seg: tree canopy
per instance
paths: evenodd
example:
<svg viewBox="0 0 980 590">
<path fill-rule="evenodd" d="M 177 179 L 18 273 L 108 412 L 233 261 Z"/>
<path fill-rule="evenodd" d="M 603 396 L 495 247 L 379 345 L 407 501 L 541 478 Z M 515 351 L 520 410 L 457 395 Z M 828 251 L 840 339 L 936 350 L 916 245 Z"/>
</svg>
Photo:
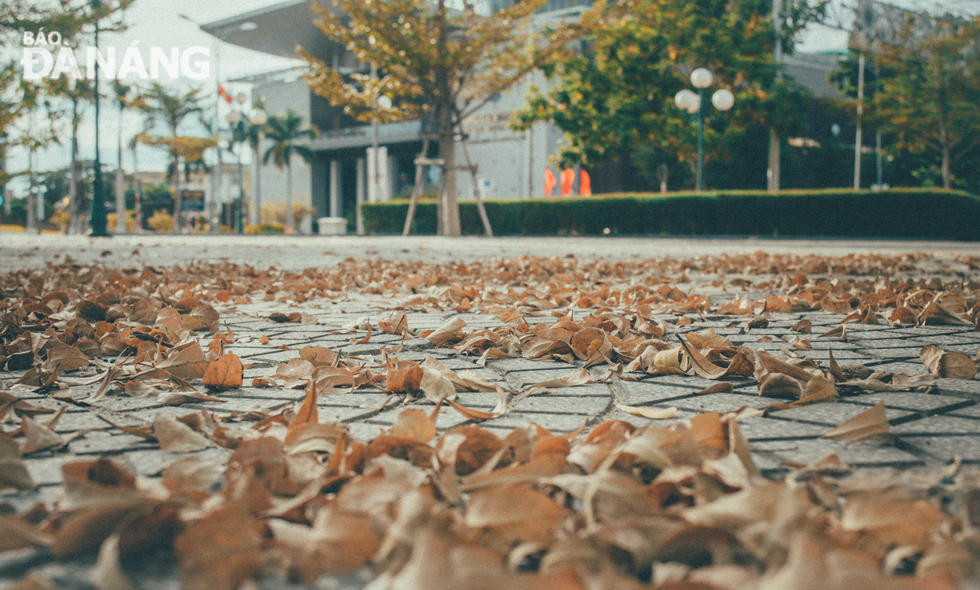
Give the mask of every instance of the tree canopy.
<svg viewBox="0 0 980 590">
<path fill-rule="evenodd" d="M 311 66 L 306 78 L 313 91 L 325 97 L 334 105 L 344 105 L 347 112 L 361 120 L 393 121 L 424 118 L 426 131 L 438 138 L 443 182 L 439 203 L 439 230 L 442 235 L 460 235 L 455 153 L 457 137 L 463 134 L 462 121 L 502 92 L 511 89 L 531 71 L 564 50 L 571 41 L 627 12 L 635 0 L 626 0 L 613 4 L 606 0 L 599 0 L 579 18 L 542 31 L 532 24 L 533 15 L 547 0 L 520 0 L 490 16 L 478 11 L 476 1 L 448 2 L 444 0 L 335 0 L 336 12 L 312 3 L 319 17 L 317 24 L 327 37 L 344 45 L 364 64 L 375 64 L 381 73 L 376 78 L 362 73 L 346 77 L 309 53 L 302 53 Z M 392 100 L 390 108 L 377 100 L 382 94 Z"/>
<path fill-rule="evenodd" d="M 725 114 L 709 108 L 705 130 L 708 159 L 724 156 L 727 148 L 721 137 L 731 140 L 752 123 L 784 129 L 792 125 L 796 118 L 787 96 L 801 91 L 789 83 L 778 81 L 772 54 L 775 36 L 769 0 L 728 1 L 642 0 L 636 3 L 630 17 L 591 32 L 578 55 L 548 63 L 543 70 L 550 84 L 547 90 L 532 89 L 516 118 L 515 127 L 524 130 L 538 121 L 551 121 L 566 134 L 559 156 L 562 167 L 578 163 L 593 167 L 612 159 L 629 157 L 644 171 L 670 161 L 693 161 L 695 153 L 695 128 L 674 102 L 674 95 L 683 88 L 692 88 L 688 75 L 699 66 L 711 70 L 716 78 L 707 95 L 722 87 L 735 93 L 735 107 Z M 787 25 L 782 28 L 785 52 L 793 52 L 793 36 L 820 10 L 801 3 L 787 15 Z"/>
<path fill-rule="evenodd" d="M 880 89 L 874 96 L 872 105 L 883 132 L 893 137 L 899 149 L 910 152 L 930 151 L 940 156 L 943 188 L 952 188 L 952 166 L 966 156 L 976 156 L 980 141 L 980 112 L 977 107 L 980 102 L 980 17 L 969 19 L 931 19 L 927 24 L 920 21 L 930 17 L 910 15 L 893 42 L 880 44 L 875 57 L 883 71 Z"/>
</svg>

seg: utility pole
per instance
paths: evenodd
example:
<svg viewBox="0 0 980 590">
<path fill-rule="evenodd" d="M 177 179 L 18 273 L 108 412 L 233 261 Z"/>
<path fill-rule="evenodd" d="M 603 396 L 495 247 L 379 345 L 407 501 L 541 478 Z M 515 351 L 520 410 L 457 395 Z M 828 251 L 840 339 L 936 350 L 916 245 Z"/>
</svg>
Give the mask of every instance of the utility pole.
<svg viewBox="0 0 980 590">
<path fill-rule="evenodd" d="M 767 173 L 767 191 L 777 193 L 780 189 L 780 172 L 781 144 L 779 136 L 774 125 L 770 130 L 769 163 Z M 776 68 L 780 67 L 782 60 L 782 22 L 781 5 L 783 0 L 773 0 L 772 15 L 774 30 L 774 36 L 773 57 Z M 782 81 L 782 71 L 777 68 L 776 83 Z"/>
<path fill-rule="evenodd" d="M 94 108 L 95 138 L 94 177 L 90 221 L 92 237 L 109 237 L 107 230 L 107 219 L 101 169 L 99 141 L 99 109 L 100 103 L 98 66 L 96 63 L 94 74 Z M 95 19 L 95 48 L 98 52 L 99 22 Z M 101 0 L 92 0 L 91 5 L 95 12 L 102 8 Z"/>
<path fill-rule="evenodd" d="M 874 23 L 874 14 L 871 0 L 858 0 L 854 29 L 850 41 L 851 47 L 860 49 L 858 68 L 857 108 L 857 119 L 855 141 L 855 156 L 853 189 L 859 190 L 861 182 L 862 126 L 866 52 L 870 45 L 870 39 L 873 33 Z"/>
</svg>

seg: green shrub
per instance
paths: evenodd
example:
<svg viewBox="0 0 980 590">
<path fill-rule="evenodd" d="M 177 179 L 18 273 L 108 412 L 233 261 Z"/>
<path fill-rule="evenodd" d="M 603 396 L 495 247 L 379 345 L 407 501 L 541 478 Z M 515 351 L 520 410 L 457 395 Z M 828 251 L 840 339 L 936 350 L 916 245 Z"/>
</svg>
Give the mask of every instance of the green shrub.
<svg viewBox="0 0 980 590">
<path fill-rule="evenodd" d="M 616 235 L 749 236 L 897 238 L 980 240 L 980 198 L 965 192 L 928 189 L 895 189 L 877 192 L 831 189 L 785 191 L 775 194 L 759 191 L 715 191 L 702 193 L 640 194 L 615 194 L 587 198 L 498 200 L 484 201 L 495 235 Z M 375 234 L 401 234 L 407 210 L 405 201 L 361 205 L 365 231 Z M 430 235 L 436 232 L 436 203 L 420 202 L 417 207 L 412 234 Z M 483 233 L 475 202 L 463 201 L 460 212 L 463 234 L 478 235 Z"/>
</svg>

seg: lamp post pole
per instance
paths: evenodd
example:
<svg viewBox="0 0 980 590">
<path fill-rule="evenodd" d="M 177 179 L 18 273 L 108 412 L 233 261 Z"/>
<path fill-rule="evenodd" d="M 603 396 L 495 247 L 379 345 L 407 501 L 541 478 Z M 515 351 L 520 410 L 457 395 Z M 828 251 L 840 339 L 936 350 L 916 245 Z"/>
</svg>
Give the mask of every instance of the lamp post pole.
<svg viewBox="0 0 980 590">
<path fill-rule="evenodd" d="M 696 187 L 698 192 L 702 192 L 704 188 L 703 162 L 704 158 L 704 123 L 708 110 L 705 98 L 705 90 L 712 84 L 714 76 L 710 71 L 704 68 L 697 68 L 692 73 L 690 77 L 692 83 L 698 90 L 697 94 L 688 89 L 682 89 L 675 97 L 675 104 L 680 108 L 695 116 L 697 124 L 697 170 Z M 716 109 L 723 112 L 731 109 L 734 104 L 734 95 L 728 90 L 723 88 L 716 91 L 711 98 L 711 102 Z"/>
<path fill-rule="evenodd" d="M 90 217 L 91 237 L 109 237 L 107 230 L 107 215 L 105 207 L 100 158 L 99 137 L 99 107 L 100 103 L 98 66 L 94 64 L 94 118 L 95 132 L 94 137 L 95 141 L 94 170 L 91 213 Z M 96 18 L 95 23 L 95 50 L 98 51 L 99 23 Z M 101 0 L 91 0 L 92 9 L 98 12 L 102 7 Z"/>
</svg>

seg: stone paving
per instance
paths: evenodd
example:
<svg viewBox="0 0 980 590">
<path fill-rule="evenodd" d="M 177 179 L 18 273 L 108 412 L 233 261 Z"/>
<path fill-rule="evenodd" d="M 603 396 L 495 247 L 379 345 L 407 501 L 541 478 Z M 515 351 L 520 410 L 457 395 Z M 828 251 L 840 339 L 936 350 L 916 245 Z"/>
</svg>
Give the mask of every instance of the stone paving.
<svg viewBox="0 0 980 590">
<path fill-rule="evenodd" d="M 351 355 L 379 357 L 383 347 L 405 346 L 397 358 L 422 361 L 429 354 L 453 370 L 473 369 L 489 380 L 505 383 L 511 391 L 565 374 L 576 367 L 563 362 L 516 359 L 491 360 L 479 367 L 476 356 L 456 355 L 452 349 L 435 349 L 425 338 L 402 341 L 396 336 L 375 333 L 367 344 L 351 344 L 365 335 L 365 331 L 335 334 L 354 318 L 367 317 L 375 326 L 398 301 L 364 296 L 355 296 L 309 311 L 319 318 L 316 325 L 281 324 L 265 318 L 274 311 L 296 311 L 264 303 L 241 306 L 237 314 L 221 318 L 237 337 L 225 350 L 236 353 L 246 365 L 244 388 L 215 394 L 222 402 L 188 403 L 177 407 L 160 406 L 153 400 L 130 398 L 117 389 L 91 407 L 21 390 L 16 395 L 39 406 L 68 408 L 56 427 L 59 434 L 78 435 L 63 451 L 33 453 L 25 462 L 38 487 L 28 492 L 0 492 L 0 509 L 22 512 L 37 502 L 54 500 L 64 462 L 108 455 L 141 476 L 158 477 L 163 468 L 181 457 L 195 455 L 225 463 L 231 451 L 216 447 L 187 454 L 161 451 L 156 444 L 111 427 L 98 416 L 130 426 L 146 426 L 160 413 L 176 417 L 206 409 L 222 416 L 245 418 L 253 410 L 271 412 L 302 401 L 303 390 L 247 386 L 253 378 L 273 375 L 278 364 L 297 357 L 301 347 L 315 343 Z M 930 391 L 871 393 L 842 397 L 839 401 L 781 410 L 742 420 L 740 425 L 761 470 L 771 479 L 785 475 L 788 464 L 808 464 L 832 452 L 851 467 L 884 470 L 926 469 L 960 460 L 965 464 L 980 465 L 980 377 L 969 380 L 938 379 Z M 826 363 L 830 350 L 840 364 L 864 365 L 876 371 L 904 372 L 911 376 L 927 373 L 918 355 L 923 345 L 932 343 L 974 358 L 980 350 L 980 334 L 968 326 L 900 326 L 847 324 L 846 338 L 818 338 L 839 323 L 842 316 L 820 313 L 772 315 L 766 328 L 744 332 L 746 318 L 689 315 L 692 323 L 676 330 L 677 334 L 711 328 L 731 341 L 780 356 L 797 355 Z M 754 378 L 734 378 L 734 393 L 696 394 L 714 382 L 696 376 L 625 374 L 621 380 L 556 389 L 549 393 L 525 397 L 509 395 L 507 413 L 480 425 L 502 436 L 529 421 L 560 434 L 614 419 L 645 426 L 652 420 L 618 410 L 615 404 L 678 410 L 673 418 L 656 422 L 664 426 L 704 412 L 729 412 L 745 407 L 764 408 L 781 400 L 762 398 Z M 321 419 L 348 424 L 352 436 L 367 441 L 390 426 L 407 401 L 399 397 L 381 409 L 376 408 L 387 396 L 379 390 L 363 388 L 350 394 L 324 395 L 318 400 Z M 883 400 L 895 440 L 892 444 L 866 441 L 853 443 L 821 438 L 835 426 L 874 405 Z M 497 317 L 474 314 L 407 312 L 408 326 L 414 330 L 436 327 L 454 316 L 463 317 L 468 331 L 501 325 Z M 44 555 L 0 555 L 0 588 L 6 588 L 35 563 L 47 563 Z M 171 564 L 154 565 L 134 577 L 141 588 L 178 588 Z M 803 316 L 813 321 L 812 350 L 795 350 L 780 338 L 794 335 L 790 328 Z M 46 572 L 69 587 L 90 588 L 71 564 L 48 563 Z M 459 400 L 464 406 L 489 411 L 499 401 L 496 393 L 459 392 Z M 442 432 L 470 422 L 447 407 L 436 422 Z M 343 588 L 364 586 L 363 576 L 322 581 L 321 588 Z M 74 401 L 87 397 L 97 386 L 73 386 L 69 391 Z M 11 385 L 18 375 L 0 372 L 0 385 Z M 262 582 L 261 587 L 292 587 L 283 580 Z M 433 405 L 424 399 L 413 403 L 429 411 Z M 596 378 L 605 370 L 598 365 L 590 370 Z M 772 342 L 757 342 L 761 336 L 772 336 Z M 268 344 L 259 343 L 260 336 L 268 336 Z M 551 321 L 550 316 L 528 320 Z"/>
</svg>

